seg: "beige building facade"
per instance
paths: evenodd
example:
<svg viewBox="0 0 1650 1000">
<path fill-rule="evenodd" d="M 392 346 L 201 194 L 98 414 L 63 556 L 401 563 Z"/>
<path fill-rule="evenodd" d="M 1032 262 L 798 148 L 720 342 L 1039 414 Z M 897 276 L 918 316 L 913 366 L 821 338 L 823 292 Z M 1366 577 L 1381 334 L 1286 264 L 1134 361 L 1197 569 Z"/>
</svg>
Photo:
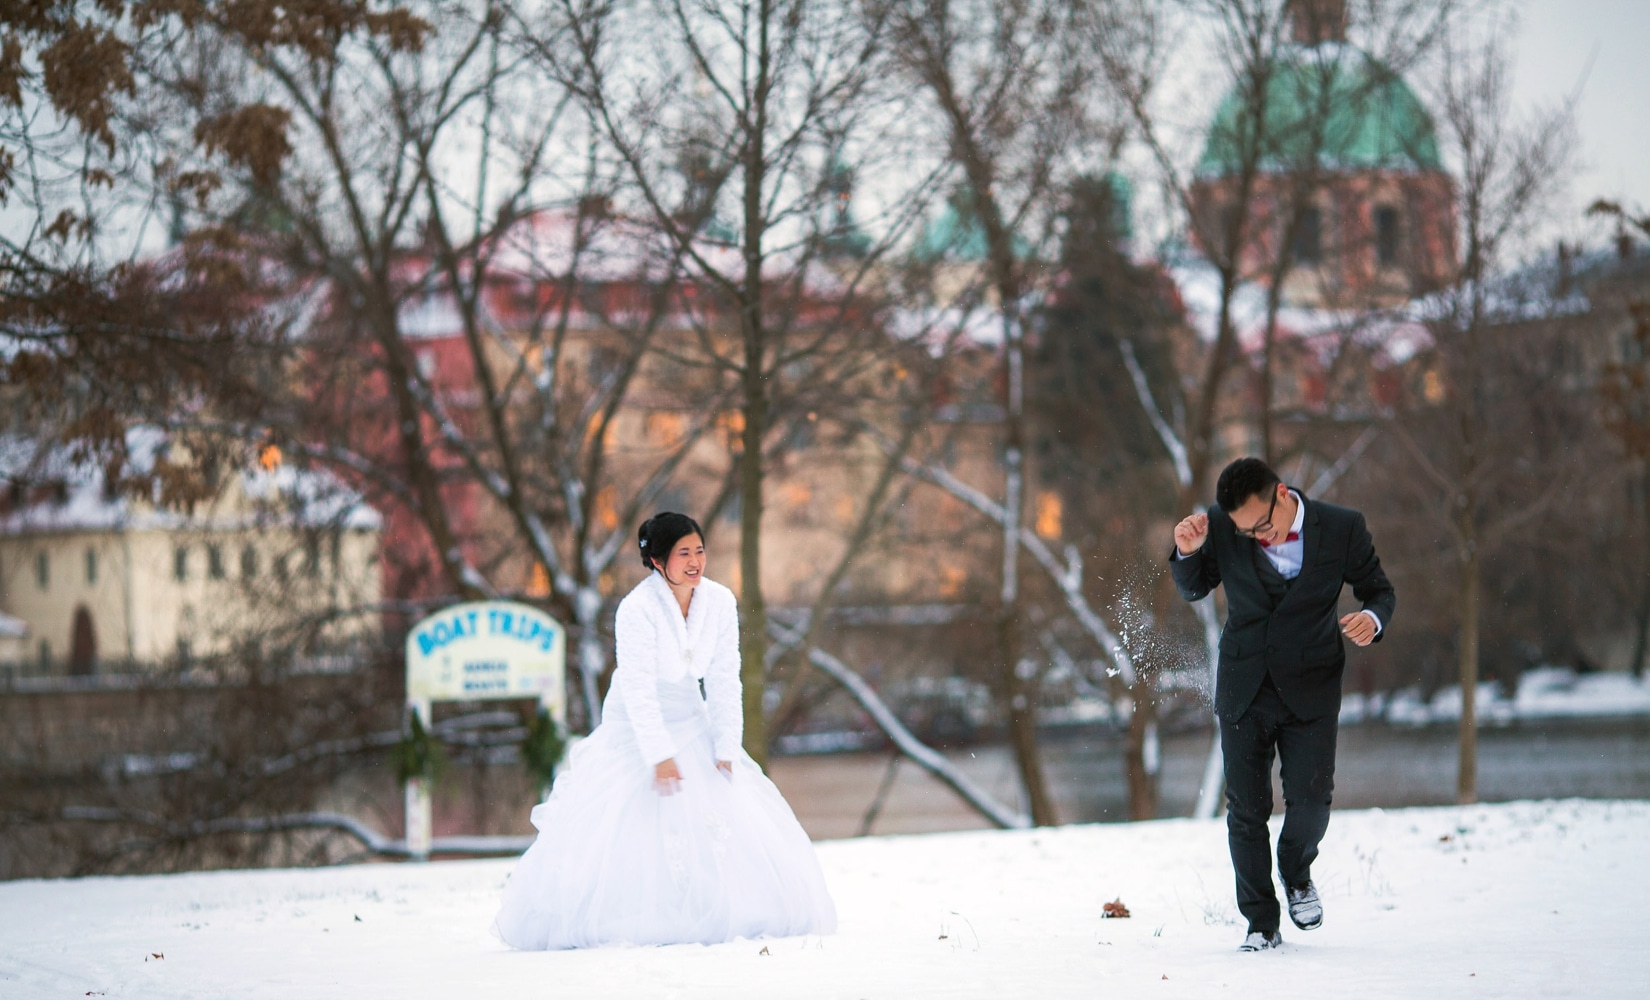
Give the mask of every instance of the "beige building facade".
<svg viewBox="0 0 1650 1000">
<path fill-rule="evenodd" d="M 18 625 L 0 646 L 0 668 L 21 676 L 99 673 L 190 662 L 226 654 L 249 643 L 311 662 L 377 637 L 381 588 L 378 516 L 355 495 L 324 476 L 284 466 L 269 452 L 264 463 L 231 475 L 214 501 L 185 514 L 108 492 L 98 471 L 68 469 L 19 497 L 16 489 L 0 516 L 0 612 Z"/>
</svg>

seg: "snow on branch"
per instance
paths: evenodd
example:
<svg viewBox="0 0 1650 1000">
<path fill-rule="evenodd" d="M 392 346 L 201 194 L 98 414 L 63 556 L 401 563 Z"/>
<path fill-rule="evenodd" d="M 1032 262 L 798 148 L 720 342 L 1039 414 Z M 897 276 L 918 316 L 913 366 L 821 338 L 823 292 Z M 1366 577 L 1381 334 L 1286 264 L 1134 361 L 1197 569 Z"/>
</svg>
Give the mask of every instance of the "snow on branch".
<svg viewBox="0 0 1650 1000">
<path fill-rule="evenodd" d="M 150 812 L 97 807 L 70 806 L 62 809 L 57 818 L 67 821 L 131 824 L 151 828 L 177 839 L 229 833 L 275 833 L 309 829 L 335 830 L 353 837 L 374 853 L 401 856 L 408 855 L 404 842 L 394 840 L 373 829 L 354 817 L 339 812 L 321 811 L 286 814 L 267 817 L 225 817 L 181 823 L 171 822 Z"/>
<path fill-rule="evenodd" d="M 1079 622 L 1112 661 L 1127 685 L 1134 686 L 1138 675 L 1129 653 L 1082 592 L 1080 560 L 1072 547 L 1067 550 L 1068 563 L 1062 565 L 1037 534 L 1021 525 L 1018 531 L 1019 541 L 1045 570 L 1056 584 L 1068 606 Z M 945 469 L 907 458 L 901 464 L 906 471 L 952 494 L 975 508 L 997 523 L 1004 524 L 1007 517 L 1006 508 Z"/>
<path fill-rule="evenodd" d="M 1030 818 L 1001 804 L 963 774 L 939 752 L 921 742 L 903 723 L 869 683 L 837 657 L 815 646 L 807 651 L 810 661 L 844 687 L 903 754 L 945 784 L 988 819 L 1002 828 L 1025 829 L 1030 827 Z M 782 643 L 796 644 L 803 636 L 770 620 L 769 629 L 771 635 Z"/>
<path fill-rule="evenodd" d="M 1316 478 L 1308 490 L 1308 497 L 1319 497 L 1332 488 L 1335 483 L 1363 453 L 1378 433 L 1377 426 L 1370 426 L 1363 432 L 1337 461 Z"/>
<path fill-rule="evenodd" d="M 1066 553 L 1068 561 L 1063 567 L 1041 538 L 1027 527 L 1022 526 L 1019 531 L 1021 543 L 1045 569 L 1059 588 L 1069 608 L 1084 628 L 1113 662 L 1126 685 L 1132 688 L 1137 683 L 1138 673 L 1126 648 L 1091 605 L 1081 589 L 1081 560 L 1074 546 L 1068 546 Z"/>
<path fill-rule="evenodd" d="M 1139 363 L 1131 340 L 1124 338 L 1118 344 L 1143 409 L 1173 460 L 1178 484 L 1188 486 L 1193 478 L 1187 450 L 1183 442 L 1162 416 L 1143 369 Z"/>
<path fill-rule="evenodd" d="M 1189 488 L 1193 480 L 1187 449 L 1182 439 L 1165 420 L 1152 392 L 1146 375 L 1139 362 L 1131 340 L 1124 338 L 1119 342 L 1119 348 L 1134 385 L 1140 403 L 1173 461 L 1178 485 Z M 1219 729 L 1217 724 L 1200 785 L 1200 790 L 1193 814 L 1194 818 L 1212 818 L 1218 810 L 1223 781 L 1223 760 L 1221 755 Z M 1191 605 L 1203 627 L 1210 682 L 1211 702 L 1218 673 L 1218 650 L 1220 627 L 1212 594 Z"/>
<path fill-rule="evenodd" d="M 236 833 L 273 834 L 306 830 L 322 830 L 342 833 L 356 839 L 370 853 L 386 857 L 412 857 L 405 841 L 388 837 L 354 817 L 342 813 L 327 811 L 302 812 L 263 817 L 226 817 L 182 823 L 169 822 L 152 813 L 99 807 L 70 806 L 61 810 L 56 818 L 65 821 L 130 824 L 151 828 L 171 838 L 180 839 Z M 433 838 L 429 854 L 445 854 L 513 856 L 524 851 L 534 841 L 532 836 L 453 836 Z"/>
</svg>

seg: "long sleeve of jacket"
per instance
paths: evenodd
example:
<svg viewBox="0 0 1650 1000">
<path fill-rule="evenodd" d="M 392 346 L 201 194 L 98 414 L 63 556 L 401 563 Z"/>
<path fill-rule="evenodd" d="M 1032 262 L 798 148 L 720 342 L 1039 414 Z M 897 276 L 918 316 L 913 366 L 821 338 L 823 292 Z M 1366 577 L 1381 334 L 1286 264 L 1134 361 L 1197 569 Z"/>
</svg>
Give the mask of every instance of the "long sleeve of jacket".
<svg viewBox="0 0 1650 1000">
<path fill-rule="evenodd" d="M 718 760 L 733 761 L 742 747 L 743 709 L 738 614 L 736 602 L 731 592 L 726 592 L 724 605 L 718 609 L 717 620 L 709 624 L 716 629 L 714 643 L 704 679 L 716 756 Z"/>
<path fill-rule="evenodd" d="M 1195 602 L 1207 596 L 1221 581 L 1218 564 L 1213 552 L 1212 537 L 1206 539 L 1202 547 L 1190 555 L 1180 557 L 1177 549 L 1171 547 L 1170 561 L 1171 573 L 1179 593 L 1187 602 Z"/>
<path fill-rule="evenodd" d="M 620 606 L 615 620 L 616 667 L 611 683 L 618 688 L 637 743 L 647 763 L 657 764 L 675 756 L 676 748 L 664 722 L 658 698 L 657 664 L 660 656 L 658 628 L 640 601 L 625 600 Z"/>
<path fill-rule="evenodd" d="M 1395 591 L 1385 574 L 1374 548 L 1373 540 L 1363 516 L 1359 514 L 1350 532 L 1343 580 L 1352 586 L 1354 596 L 1362 605 L 1362 609 L 1375 615 L 1379 627 L 1374 641 L 1380 641 L 1389 627 L 1394 613 L 1396 600 Z"/>
</svg>

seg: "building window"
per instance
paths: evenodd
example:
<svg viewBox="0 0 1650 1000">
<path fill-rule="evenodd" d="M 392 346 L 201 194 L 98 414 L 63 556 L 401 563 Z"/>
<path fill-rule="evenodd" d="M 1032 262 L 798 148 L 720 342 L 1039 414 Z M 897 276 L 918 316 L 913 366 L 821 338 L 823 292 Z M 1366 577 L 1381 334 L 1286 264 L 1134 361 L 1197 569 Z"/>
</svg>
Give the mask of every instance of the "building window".
<svg viewBox="0 0 1650 1000">
<path fill-rule="evenodd" d="M 241 576 L 245 579 L 251 580 L 257 575 L 258 565 L 258 557 L 256 548 L 248 544 L 242 550 L 240 560 Z"/>
<path fill-rule="evenodd" d="M 792 427 L 789 434 L 789 447 L 797 451 L 805 450 L 812 447 L 816 441 L 817 413 L 809 413 L 809 420 L 799 420 Z"/>
<path fill-rule="evenodd" d="M 1445 391 L 1443 379 L 1439 372 L 1435 369 L 1426 371 L 1423 380 L 1423 395 L 1428 403 L 1435 404 L 1442 402 L 1445 397 Z"/>
<path fill-rule="evenodd" d="M 526 591 L 528 597 L 547 598 L 552 595 L 552 587 L 548 572 L 543 562 L 534 561 Z"/>
<path fill-rule="evenodd" d="M 50 558 L 48 553 L 42 552 L 37 554 L 36 561 L 36 576 L 39 589 L 44 590 L 49 589 L 50 575 Z"/>
<path fill-rule="evenodd" d="M 811 523 L 810 513 L 814 497 L 813 489 L 807 484 L 799 482 L 789 482 L 780 487 L 778 491 L 780 501 L 793 520 L 800 523 Z M 669 509 L 680 509 L 679 505 Z"/>
<path fill-rule="evenodd" d="M 181 582 L 188 578 L 188 548 L 184 546 L 177 546 L 174 552 L 174 580 Z"/>
<path fill-rule="evenodd" d="M 1390 206 L 1378 206 L 1374 212 L 1376 253 L 1378 264 L 1385 267 L 1395 266 L 1399 263 L 1400 241 L 1398 209 Z"/>
<path fill-rule="evenodd" d="M 1059 495 L 1051 491 L 1045 491 L 1038 495 L 1036 503 L 1035 532 L 1046 540 L 1057 540 L 1062 534 L 1062 524 L 1063 504 Z"/>
<path fill-rule="evenodd" d="M 599 385 L 618 374 L 623 364 L 623 356 L 618 349 L 605 345 L 598 345 L 591 349 L 586 359 L 587 371 L 591 384 Z"/>
<path fill-rule="evenodd" d="M 651 442 L 666 447 L 673 447 L 682 440 L 685 434 L 686 421 L 680 414 L 671 412 L 652 412 L 645 419 L 645 433 Z"/>
<path fill-rule="evenodd" d="M 1295 229 L 1293 243 L 1293 255 L 1296 262 L 1302 264 L 1316 264 L 1322 261 L 1322 215 L 1318 208 L 1306 208 L 1301 213 Z"/>
<path fill-rule="evenodd" d="M 416 357 L 417 368 L 422 378 L 427 381 L 433 380 L 438 372 L 438 358 L 433 348 L 417 352 Z"/>
<path fill-rule="evenodd" d="M 209 544 L 207 548 L 208 568 L 208 574 L 211 579 L 220 580 L 226 577 L 221 546 L 217 544 Z"/>
<path fill-rule="evenodd" d="M 85 605 L 80 605 L 74 613 L 69 666 L 69 673 L 76 675 L 90 675 L 96 670 L 97 650 L 96 629 L 90 612 Z"/>
<path fill-rule="evenodd" d="M 1631 332 L 1625 331 L 1620 335 L 1618 355 L 1621 361 L 1628 364 L 1642 363 L 1645 357 L 1644 343 Z"/>
<path fill-rule="evenodd" d="M 595 522 L 604 530 L 611 531 L 617 527 L 619 520 L 619 510 L 617 504 L 617 492 L 615 487 L 610 484 L 601 489 L 597 494 L 593 513 Z M 666 506 L 662 509 L 677 509 Z"/>
<path fill-rule="evenodd" d="M 98 578 L 98 554 L 95 548 L 87 548 L 85 556 L 86 581 L 88 585 L 96 585 Z"/>
</svg>

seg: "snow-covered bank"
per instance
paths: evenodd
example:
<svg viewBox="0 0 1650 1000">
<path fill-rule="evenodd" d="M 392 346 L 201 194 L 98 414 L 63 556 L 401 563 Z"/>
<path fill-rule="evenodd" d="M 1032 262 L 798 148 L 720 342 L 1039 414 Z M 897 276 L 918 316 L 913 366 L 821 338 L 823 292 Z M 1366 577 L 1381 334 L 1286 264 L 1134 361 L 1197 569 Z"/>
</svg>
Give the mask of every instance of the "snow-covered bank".
<svg viewBox="0 0 1650 1000">
<path fill-rule="evenodd" d="M 1650 676 L 1638 679 L 1624 673 L 1600 673 L 1580 674 L 1565 668 L 1547 667 L 1523 672 L 1513 697 L 1505 697 L 1496 683 L 1481 683 L 1476 690 L 1475 707 L 1480 722 L 1490 724 L 1550 718 L 1589 718 L 1650 715 Z M 1345 725 L 1378 718 L 1396 724 L 1423 725 L 1460 719 L 1462 694 L 1458 685 L 1440 689 L 1430 700 L 1423 700 L 1415 690 L 1405 690 L 1392 695 L 1348 693 L 1344 698 L 1340 719 Z"/>
<path fill-rule="evenodd" d="M 1315 872 L 1327 904 L 1324 928 L 1307 934 L 1285 926 L 1282 952 L 1241 955 L 1222 824 L 1179 820 L 1013 832 L 979 832 L 833 842 L 818 847 L 841 914 L 841 931 L 832 937 L 653 949 L 618 949 L 573 953 L 509 953 L 487 930 L 510 861 L 0 883 L 0 997 L 306 998 L 676 997 L 680 998 L 1181 997 L 1300 995 L 1319 997 L 1642 997 L 1650 980 L 1643 901 L 1650 897 L 1650 803 L 1565 801 L 1472 807 L 1336 813 Z M 1130 920 L 1101 919 L 1102 904 L 1118 897 L 1131 909 Z"/>
</svg>

